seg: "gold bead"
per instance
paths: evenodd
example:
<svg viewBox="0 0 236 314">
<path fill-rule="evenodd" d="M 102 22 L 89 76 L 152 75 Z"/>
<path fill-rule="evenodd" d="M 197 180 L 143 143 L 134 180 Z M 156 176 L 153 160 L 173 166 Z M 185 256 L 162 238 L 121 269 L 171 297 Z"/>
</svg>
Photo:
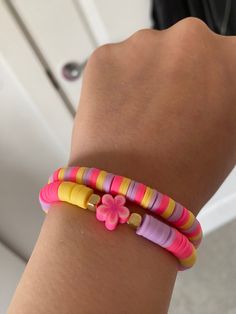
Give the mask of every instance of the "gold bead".
<svg viewBox="0 0 236 314">
<path fill-rule="evenodd" d="M 87 209 L 91 210 L 92 211 L 96 212 L 96 209 L 97 203 L 98 205 L 101 199 L 101 197 L 100 196 L 96 194 L 92 194 L 89 198 L 87 202 Z"/>
<path fill-rule="evenodd" d="M 136 213 L 132 213 L 129 218 L 127 222 L 132 228 L 137 229 L 140 225 L 142 221 L 142 216 L 140 214 Z"/>
</svg>

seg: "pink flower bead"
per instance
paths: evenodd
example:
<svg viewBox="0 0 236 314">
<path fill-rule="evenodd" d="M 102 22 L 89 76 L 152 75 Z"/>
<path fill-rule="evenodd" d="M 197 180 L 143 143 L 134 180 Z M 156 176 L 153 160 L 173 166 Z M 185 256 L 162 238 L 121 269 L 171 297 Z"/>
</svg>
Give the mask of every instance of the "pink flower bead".
<svg viewBox="0 0 236 314">
<path fill-rule="evenodd" d="M 109 194 L 105 194 L 102 198 L 102 204 L 97 207 L 96 212 L 96 218 L 100 221 L 105 221 L 105 225 L 108 230 L 114 230 L 118 224 L 119 223 L 124 223 L 128 220 L 130 213 L 129 209 L 126 207 L 124 205 L 126 201 L 125 197 L 121 195 L 116 195 L 114 198 L 113 196 Z"/>
</svg>

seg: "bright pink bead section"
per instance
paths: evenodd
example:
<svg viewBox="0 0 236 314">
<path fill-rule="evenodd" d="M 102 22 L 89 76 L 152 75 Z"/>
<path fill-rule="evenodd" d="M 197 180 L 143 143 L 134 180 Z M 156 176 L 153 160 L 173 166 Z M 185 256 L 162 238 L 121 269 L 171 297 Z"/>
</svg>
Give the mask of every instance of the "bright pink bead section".
<svg viewBox="0 0 236 314">
<path fill-rule="evenodd" d="M 129 183 L 124 196 L 130 201 L 132 201 L 141 206 L 146 190 L 151 188 L 143 184 L 130 179 L 107 172 L 101 186 L 100 184 L 98 187 L 97 181 L 102 170 L 95 168 L 86 168 L 81 178 L 79 183 L 86 185 L 92 188 L 100 190 L 101 192 L 110 193 L 114 195 L 118 194 L 121 186 L 124 179 L 128 179 Z M 173 212 L 165 220 L 167 221 L 188 238 L 197 249 L 202 239 L 202 232 L 201 225 L 191 212 L 178 202 L 175 202 Z M 168 206 L 170 199 L 170 197 L 161 193 L 154 189 L 152 189 L 153 195 L 146 207 L 155 214 L 163 216 L 168 210 Z M 76 182 L 77 178 L 77 174 L 80 168 L 84 168 L 85 167 L 77 167 L 59 168 L 49 177 L 49 182 L 64 181 L 69 181 Z"/>
</svg>

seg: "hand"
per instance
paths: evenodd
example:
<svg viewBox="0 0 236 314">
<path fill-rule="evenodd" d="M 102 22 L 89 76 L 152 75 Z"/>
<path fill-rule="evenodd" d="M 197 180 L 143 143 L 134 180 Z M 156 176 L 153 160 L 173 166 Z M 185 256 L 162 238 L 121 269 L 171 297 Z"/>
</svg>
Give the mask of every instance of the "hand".
<svg viewBox="0 0 236 314">
<path fill-rule="evenodd" d="M 147 184 L 172 197 L 186 206 L 196 214 L 217 189 L 235 164 L 236 156 L 236 108 L 235 104 L 236 94 L 234 83 L 236 68 L 236 38 L 216 35 L 201 21 L 195 18 L 186 18 L 165 31 L 145 30 L 139 31 L 121 43 L 105 45 L 97 49 L 90 58 L 85 70 L 81 98 L 74 125 L 70 161 L 70 165 L 80 164 L 92 167 L 98 167 L 108 171 L 127 176 Z"/>
</svg>

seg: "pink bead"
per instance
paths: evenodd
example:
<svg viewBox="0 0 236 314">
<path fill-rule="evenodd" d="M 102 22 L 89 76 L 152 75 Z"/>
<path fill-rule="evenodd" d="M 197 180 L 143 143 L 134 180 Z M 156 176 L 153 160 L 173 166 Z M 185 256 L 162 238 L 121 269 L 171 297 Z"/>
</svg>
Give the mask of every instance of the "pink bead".
<svg viewBox="0 0 236 314">
<path fill-rule="evenodd" d="M 193 248 L 192 244 L 189 241 L 186 237 L 177 230 L 175 230 L 175 238 L 173 243 L 171 246 L 167 247 L 167 250 L 175 254 L 175 256 L 176 256 L 181 259 L 184 259 L 188 257 L 192 254 Z"/>
<path fill-rule="evenodd" d="M 197 236 L 202 230 L 201 227 L 202 226 L 198 223 L 195 229 L 196 230 L 194 230 L 190 233 L 187 234 L 188 238 Z"/>
<path fill-rule="evenodd" d="M 178 254 L 178 249 L 183 239 L 182 240 L 182 235 L 176 230 L 174 228 L 174 240 L 172 244 L 170 246 L 166 247 L 167 250 L 173 253 L 177 256 L 176 254 Z M 179 255 L 178 256 L 179 258 Z"/>
<path fill-rule="evenodd" d="M 76 182 L 76 176 L 78 169 L 77 167 L 70 167 L 68 168 L 67 168 L 64 174 L 64 181 L 67 181 Z"/>
<path fill-rule="evenodd" d="M 147 187 L 145 187 L 147 186 L 141 183 L 136 183 L 137 187 L 135 196 L 134 201 L 138 204 L 140 204 L 143 198 Z"/>
<path fill-rule="evenodd" d="M 43 202 L 48 203 L 56 202 L 59 201 L 58 194 L 58 189 L 62 181 L 57 181 L 50 184 L 45 185 L 41 190 L 40 193 L 40 198 Z"/>
<path fill-rule="evenodd" d="M 53 181 L 58 181 L 58 176 L 61 169 L 62 168 L 57 169 L 53 174 Z"/>
<path fill-rule="evenodd" d="M 154 208 L 152 210 L 159 215 L 161 215 L 166 209 L 169 203 L 169 197 L 167 195 L 163 195 L 159 207 L 155 208 L 155 211 Z"/>
<path fill-rule="evenodd" d="M 96 182 L 99 175 L 100 174 L 100 170 L 96 168 L 93 168 L 93 170 L 90 178 L 91 186 L 92 188 L 96 188 Z"/>
<path fill-rule="evenodd" d="M 90 187 L 92 188 L 96 188 L 96 181 L 98 176 L 100 172 L 100 170 L 95 168 L 87 168 L 83 176 L 83 181 L 85 185 Z"/>
<path fill-rule="evenodd" d="M 70 174 L 70 181 L 75 182 L 76 182 L 76 178 L 78 170 L 78 167 L 73 167 Z"/>
<path fill-rule="evenodd" d="M 188 210 L 185 207 L 182 214 L 182 215 L 179 220 L 174 223 L 174 224 L 177 228 L 182 226 L 186 223 L 188 222 L 189 218 L 190 215 Z"/>
<path fill-rule="evenodd" d="M 122 182 L 123 180 L 123 178 L 124 177 L 120 176 L 115 175 L 112 183 L 111 186 L 110 190 L 111 194 L 117 194 L 119 193 L 119 189 Z"/>
<path fill-rule="evenodd" d="M 189 242 L 185 236 L 183 236 L 183 240 L 184 239 L 179 250 L 181 254 L 180 257 L 181 259 L 185 259 L 191 256 L 193 252 L 193 245 Z"/>
</svg>

